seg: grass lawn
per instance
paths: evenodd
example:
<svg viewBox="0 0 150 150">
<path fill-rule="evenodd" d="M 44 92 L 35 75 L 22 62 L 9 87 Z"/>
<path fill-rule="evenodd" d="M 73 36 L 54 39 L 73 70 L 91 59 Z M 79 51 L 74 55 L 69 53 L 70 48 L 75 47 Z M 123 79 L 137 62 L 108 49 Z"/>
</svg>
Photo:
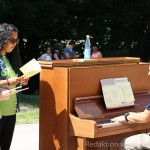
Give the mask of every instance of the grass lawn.
<svg viewBox="0 0 150 150">
<path fill-rule="evenodd" d="M 20 100 L 20 109 L 21 111 L 17 113 L 17 119 L 16 123 L 19 124 L 29 124 L 38 123 L 39 121 L 39 96 L 37 95 L 28 95 L 22 94 Z"/>
</svg>

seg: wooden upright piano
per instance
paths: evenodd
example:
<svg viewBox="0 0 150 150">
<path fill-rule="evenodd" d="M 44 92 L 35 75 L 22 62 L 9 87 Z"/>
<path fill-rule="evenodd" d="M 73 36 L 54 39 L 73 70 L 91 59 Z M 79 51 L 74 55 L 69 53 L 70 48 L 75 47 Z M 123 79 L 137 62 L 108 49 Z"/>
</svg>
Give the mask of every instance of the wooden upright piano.
<svg viewBox="0 0 150 150">
<path fill-rule="evenodd" d="M 149 63 L 144 63 L 140 62 L 139 58 L 121 57 L 116 57 L 112 58 L 103 58 L 89 61 L 77 60 L 42 61 L 40 63 L 42 70 L 40 74 L 40 121 L 39 146 L 40 150 L 113 150 L 120 149 L 121 145 L 120 141 L 125 137 L 136 134 L 149 132 L 150 127 L 150 123 L 144 124 L 135 124 L 121 125 L 107 124 L 107 120 L 125 113 L 126 112 L 139 111 L 143 111 L 150 99 L 150 76 L 148 76 L 149 68 Z M 107 78 L 118 78 L 121 77 L 127 77 L 131 84 L 135 98 L 135 106 L 109 110 L 105 107 L 100 80 Z M 101 123 L 106 121 L 106 123 Z"/>
</svg>

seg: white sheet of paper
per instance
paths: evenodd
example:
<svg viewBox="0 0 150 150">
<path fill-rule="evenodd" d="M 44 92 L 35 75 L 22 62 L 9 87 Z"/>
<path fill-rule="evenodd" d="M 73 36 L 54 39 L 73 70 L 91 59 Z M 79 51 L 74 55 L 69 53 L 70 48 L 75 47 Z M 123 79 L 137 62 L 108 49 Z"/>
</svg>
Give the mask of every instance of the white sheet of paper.
<svg viewBox="0 0 150 150">
<path fill-rule="evenodd" d="M 115 108 L 119 107 L 128 106 L 134 105 L 134 101 L 135 101 L 133 93 L 130 82 L 129 83 L 128 79 L 125 77 L 121 78 L 114 78 L 104 79 L 100 80 L 102 85 L 102 89 L 105 103 L 107 108 L 109 109 L 110 108 Z"/>
<path fill-rule="evenodd" d="M 117 88 L 115 85 L 104 85 L 102 88 L 103 90 L 105 102 L 107 108 L 110 108 L 117 107 L 121 106 L 121 101 L 118 89 Z"/>
<path fill-rule="evenodd" d="M 39 62 L 34 59 L 33 59 L 20 68 L 21 72 L 23 73 L 23 77 L 28 78 L 29 78 L 37 74 L 42 70 L 40 65 Z"/>
<path fill-rule="evenodd" d="M 135 100 L 131 86 L 130 82 L 125 82 L 127 83 L 123 83 L 122 86 L 124 93 L 126 101 L 126 102 L 130 102 L 135 101 Z"/>
</svg>

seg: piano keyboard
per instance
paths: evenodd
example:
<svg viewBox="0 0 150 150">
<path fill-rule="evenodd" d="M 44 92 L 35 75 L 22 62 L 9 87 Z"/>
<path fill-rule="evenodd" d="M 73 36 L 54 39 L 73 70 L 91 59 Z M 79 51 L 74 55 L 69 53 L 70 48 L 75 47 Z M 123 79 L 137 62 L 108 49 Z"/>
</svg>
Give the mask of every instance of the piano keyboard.
<svg viewBox="0 0 150 150">
<path fill-rule="evenodd" d="M 114 126 L 118 124 L 110 120 L 105 120 L 107 121 L 97 122 L 98 126 L 107 127 Z"/>
</svg>

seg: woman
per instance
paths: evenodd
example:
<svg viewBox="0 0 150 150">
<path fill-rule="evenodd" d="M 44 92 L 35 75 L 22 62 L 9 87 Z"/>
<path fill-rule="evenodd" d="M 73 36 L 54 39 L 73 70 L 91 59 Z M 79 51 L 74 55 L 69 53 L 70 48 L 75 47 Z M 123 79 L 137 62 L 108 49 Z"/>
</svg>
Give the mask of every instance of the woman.
<svg viewBox="0 0 150 150">
<path fill-rule="evenodd" d="M 54 46 L 54 51 L 52 53 L 52 59 L 54 60 L 58 60 L 62 59 L 61 52 L 63 49 L 63 45 L 60 43 L 56 43 Z"/>
<path fill-rule="evenodd" d="M 97 45 L 93 45 L 92 48 L 92 53 L 91 58 L 102 58 L 102 54 L 99 50 L 98 52 L 98 46 Z"/>
<path fill-rule="evenodd" d="M 43 54 L 36 60 L 40 61 L 43 61 L 52 60 L 52 51 L 51 47 L 47 47 L 46 51 L 47 52 Z"/>
<path fill-rule="evenodd" d="M 21 61 L 17 45 L 18 43 L 18 30 L 15 26 L 11 24 L 3 23 L 4 24 L 0 24 L 0 80 L 1 84 L 7 85 L 11 88 L 14 88 L 17 84 L 22 83 L 20 84 L 26 85 L 28 81 L 28 80 L 21 78 L 23 77 L 18 77 L 19 71 L 20 66 L 21 68 Z M 0 112 L 2 116 L 2 117 L 0 120 L 0 144 L 1 150 L 9 150 L 11 143 L 13 135 L 16 119 L 16 111 L 17 101 L 16 94 L 14 94 L 10 96 L 10 98 L 6 101 L 0 101 Z"/>
</svg>

